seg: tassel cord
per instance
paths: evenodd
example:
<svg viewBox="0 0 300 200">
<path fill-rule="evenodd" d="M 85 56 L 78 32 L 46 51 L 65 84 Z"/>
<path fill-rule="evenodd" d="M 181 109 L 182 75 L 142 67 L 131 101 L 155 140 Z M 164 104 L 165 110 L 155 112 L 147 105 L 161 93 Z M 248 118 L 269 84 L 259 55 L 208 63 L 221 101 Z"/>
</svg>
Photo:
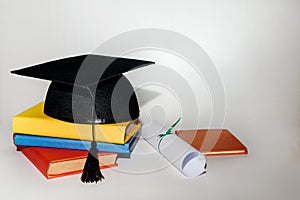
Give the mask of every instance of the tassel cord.
<svg viewBox="0 0 300 200">
<path fill-rule="evenodd" d="M 87 88 L 90 93 L 92 101 L 92 137 L 91 148 L 89 151 L 88 155 L 83 171 L 81 178 L 81 181 L 85 183 L 91 183 L 101 181 L 105 178 L 104 177 L 101 172 L 99 164 L 98 156 L 98 152 L 96 140 L 95 131 L 95 122 L 96 118 L 95 105 L 95 99 L 92 92 L 88 86 Z"/>
</svg>

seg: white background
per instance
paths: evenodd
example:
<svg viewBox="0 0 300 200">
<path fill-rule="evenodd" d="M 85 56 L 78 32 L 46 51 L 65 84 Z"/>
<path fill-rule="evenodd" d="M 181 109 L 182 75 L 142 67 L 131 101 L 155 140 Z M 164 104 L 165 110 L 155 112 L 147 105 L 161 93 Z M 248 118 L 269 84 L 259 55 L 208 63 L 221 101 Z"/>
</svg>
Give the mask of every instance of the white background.
<svg viewBox="0 0 300 200">
<path fill-rule="evenodd" d="M 0 143 L 1 165 L 0 197 L 12 199 L 112 199 L 128 198 L 163 199 L 276 199 L 299 199 L 300 167 L 300 55 L 300 2 L 295 0 L 225 1 L 117 1 L 29 1 L 0 0 L 0 124 L 1 138 Z M 208 174 L 194 179 L 185 179 L 174 167 L 169 166 L 154 173 L 145 173 L 137 174 L 111 170 L 104 171 L 106 181 L 96 185 L 83 185 L 79 180 L 79 176 L 66 177 L 49 181 L 45 180 L 39 173 L 20 153 L 16 152 L 12 144 L 11 120 L 13 116 L 44 99 L 49 82 L 9 75 L 10 70 L 58 58 L 92 52 L 100 44 L 115 35 L 138 28 L 156 28 L 167 29 L 181 33 L 192 39 L 204 49 L 215 64 L 223 80 L 226 96 L 226 117 L 224 127 L 229 129 L 249 147 L 249 155 L 244 157 L 213 158 L 208 160 Z M 148 165 L 164 166 L 168 163 L 156 153 L 145 157 L 135 156 L 130 160 L 119 160 L 121 169 L 139 170 Z M 210 110 L 204 88 L 200 96 L 205 100 L 200 105 L 202 112 L 201 121 L 209 121 Z M 141 70 L 128 75 L 133 83 L 145 74 L 150 77 L 159 71 L 159 66 L 154 66 L 152 71 Z M 142 111 L 160 120 L 160 110 L 149 101 L 146 106 L 141 105 Z M 174 121 L 178 115 L 166 108 L 164 117 L 167 122 Z M 146 143 L 140 140 L 135 151 L 151 151 Z M 172 68 L 177 62 L 165 55 L 160 55 L 157 59 L 164 59 Z M 164 96 L 155 99 L 163 106 L 168 104 L 168 98 Z M 188 119 L 185 119 L 181 128 L 189 127 Z"/>
</svg>

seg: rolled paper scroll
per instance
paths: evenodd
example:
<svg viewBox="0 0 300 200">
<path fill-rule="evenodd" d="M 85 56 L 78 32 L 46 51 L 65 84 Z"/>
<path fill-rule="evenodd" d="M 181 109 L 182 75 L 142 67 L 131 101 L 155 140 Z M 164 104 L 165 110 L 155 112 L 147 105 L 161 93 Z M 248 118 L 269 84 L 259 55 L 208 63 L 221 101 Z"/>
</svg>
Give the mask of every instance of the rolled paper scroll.
<svg viewBox="0 0 300 200">
<path fill-rule="evenodd" d="M 155 121 L 151 121 L 148 123 L 144 123 L 141 130 L 142 135 L 145 140 L 162 155 L 182 173 L 188 177 L 195 177 L 204 174 L 206 171 L 206 159 L 203 154 L 184 141 L 175 134 L 167 134 L 161 139 L 160 135 L 168 132 L 168 128 L 162 127 L 164 126 Z"/>
</svg>

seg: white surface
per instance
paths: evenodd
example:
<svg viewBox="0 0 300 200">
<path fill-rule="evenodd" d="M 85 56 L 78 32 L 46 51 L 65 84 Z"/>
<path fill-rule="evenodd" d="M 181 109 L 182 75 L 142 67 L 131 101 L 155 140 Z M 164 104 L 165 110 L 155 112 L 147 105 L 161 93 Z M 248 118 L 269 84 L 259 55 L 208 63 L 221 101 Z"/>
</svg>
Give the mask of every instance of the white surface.
<svg viewBox="0 0 300 200">
<path fill-rule="evenodd" d="M 300 139 L 299 135 L 300 129 L 300 40 L 300 2 L 295 0 L 253 1 L 232 0 L 228 1 L 163 1 L 151 1 L 147 3 L 140 1 L 111 1 L 107 2 L 93 1 L 52 1 L 44 2 L 31 0 L 27 1 L 4 0 L 0 1 L 0 22 L 1 26 L 0 37 L 0 129 L 1 133 L 0 146 L 1 162 L 0 166 L 1 176 L 0 187 L 2 199 L 119 199 L 124 197 L 154 199 L 231 199 L 299 199 L 300 167 Z M 85 185 L 80 183 L 79 176 L 75 176 L 46 181 L 24 157 L 13 149 L 11 138 L 11 120 L 12 116 L 44 99 L 48 82 L 12 76 L 8 73 L 11 69 L 25 66 L 65 56 L 91 52 L 102 42 L 113 36 L 126 31 L 145 27 L 152 27 L 168 29 L 184 34 L 202 46 L 214 62 L 223 79 L 226 95 L 226 116 L 225 127 L 229 129 L 248 146 L 250 153 L 247 157 L 208 158 L 208 173 L 198 178 L 189 179 L 184 177 L 171 166 L 153 172 L 143 173 L 147 169 L 167 165 L 166 161 L 157 154 L 152 153 L 147 156 L 137 154 L 129 160 L 119 161 L 121 172 L 112 170 L 104 171 L 106 180 L 98 185 Z M 149 102 L 141 107 L 144 114 L 151 113 L 152 118 L 165 119 L 168 123 L 177 120 L 178 112 L 171 109 L 175 103 L 162 94 L 153 101 L 161 106 L 154 106 Z M 202 91 L 204 102 L 201 106 L 201 121 L 208 122 L 211 108 L 207 109 L 206 91 Z M 136 150 L 150 151 L 144 142 L 140 141 Z M 148 79 L 161 69 L 155 66 L 151 72 L 145 72 Z M 140 76 L 132 74 L 128 75 L 133 82 L 139 83 Z M 177 66 L 175 60 L 167 58 L 166 62 L 170 66 Z M 188 120 L 184 119 L 181 128 L 189 127 Z M 134 171 L 139 174 L 124 173 L 123 170 Z"/>
</svg>

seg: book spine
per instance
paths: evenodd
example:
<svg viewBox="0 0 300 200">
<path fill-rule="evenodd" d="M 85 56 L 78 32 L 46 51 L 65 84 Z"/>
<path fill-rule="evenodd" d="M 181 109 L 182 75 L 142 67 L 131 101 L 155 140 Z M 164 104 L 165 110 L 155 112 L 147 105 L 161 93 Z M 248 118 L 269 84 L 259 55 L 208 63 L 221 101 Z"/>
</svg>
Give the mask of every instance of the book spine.
<svg viewBox="0 0 300 200">
<path fill-rule="evenodd" d="M 30 148 L 27 148 L 25 147 L 20 149 L 21 151 L 38 170 L 48 179 L 49 178 L 48 174 L 49 164 L 50 161 L 49 161 L 36 151 L 35 151 Z"/>
<path fill-rule="evenodd" d="M 59 148 L 69 149 L 82 150 L 87 150 L 90 148 L 91 142 L 89 141 L 85 141 L 68 139 L 49 137 L 20 134 L 14 134 L 14 144 L 17 146 L 36 146 L 40 147 Z M 106 152 L 126 153 L 130 153 L 129 148 L 129 144 L 120 145 L 116 144 L 105 143 L 97 142 L 97 146 L 99 150 L 99 151 Z"/>
</svg>

